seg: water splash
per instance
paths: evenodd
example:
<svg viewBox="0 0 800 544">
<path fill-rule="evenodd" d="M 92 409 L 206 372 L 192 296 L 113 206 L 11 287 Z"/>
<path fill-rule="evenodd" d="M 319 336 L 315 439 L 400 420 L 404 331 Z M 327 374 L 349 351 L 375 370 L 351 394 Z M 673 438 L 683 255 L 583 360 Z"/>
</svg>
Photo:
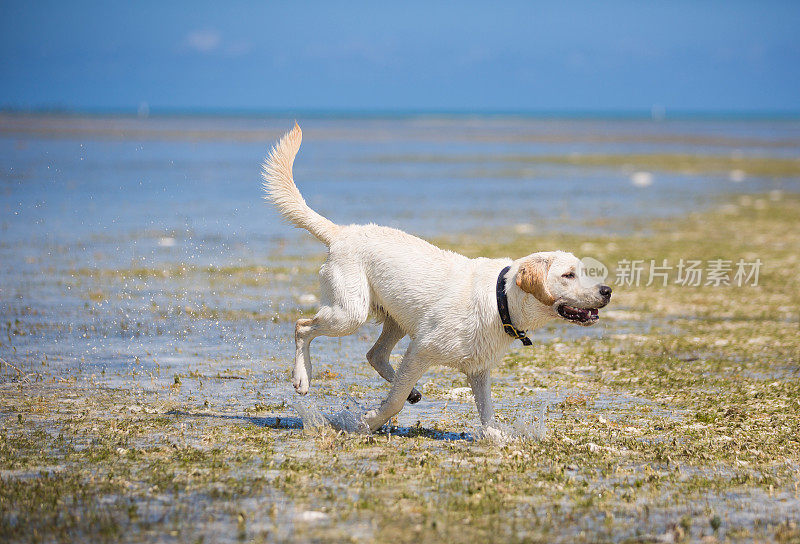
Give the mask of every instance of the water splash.
<svg viewBox="0 0 800 544">
<path fill-rule="evenodd" d="M 530 413 L 526 412 L 524 416 L 514 422 L 513 427 L 514 433 L 521 438 L 539 440 L 545 440 L 547 433 L 547 419 L 548 401 L 543 399 L 539 403 L 538 408 Z"/>
<path fill-rule="evenodd" d="M 364 418 L 365 409 L 358 404 L 353 398 L 348 396 L 344 404 L 343 409 L 332 415 L 326 417 L 333 428 L 351 433 L 366 434 L 370 433 L 369 427 Z"/>
<path fill-rule="evenodd" d="M 291 406 L 298 414 L 302 421 L 303 429 L 307 431 L 314 429 L 319 429 L 328 425 L 326 418 L 319 408 L 311 395 L 307 395 L 293 401 L 285 401 L 287 405 Z"/>
<path fill-rule="evenodd" d="M 286 402 L 297 412 L 303 423 L 303 428 L 307 430 L 318 429 L 329 426 L 334 429 L 357 434 L 369 434 L 369 427 L 363 417 L 365 411 L 351 396 L 346 399 L 340 410 L 330 414 L 323 413 L 312 396 L 308 395 L 292 402 Z"/>
<path fill-rule="evenodd" d="M 537 408 L 530 411 L 521 411 L 522 415 L 511 424 L 507 424 L 495 422 L 490 426 L 481 427 L 474 435 L 480 440 L 485 440 L 500 445 L 519 440 L 533 440 L 540 441 L 545 439 L 547 434 L 547 419 L 548 401 L 543 399 L 539 403 Z"/>
</svg>

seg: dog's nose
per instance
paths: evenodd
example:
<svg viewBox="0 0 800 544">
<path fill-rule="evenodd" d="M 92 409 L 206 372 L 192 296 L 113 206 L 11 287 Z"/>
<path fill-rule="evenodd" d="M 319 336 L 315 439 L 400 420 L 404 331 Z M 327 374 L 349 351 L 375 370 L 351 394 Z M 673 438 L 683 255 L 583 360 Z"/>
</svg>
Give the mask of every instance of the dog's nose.
<svg viewBox="0 0 800 544">
<path fill-rule="evenodd" d="M 599 289 L 599 294 L 605 298 L 610 298 L 611 296 L 612 290 L 609 286 L 603 285 L 601 285 Z"/>
</svg>

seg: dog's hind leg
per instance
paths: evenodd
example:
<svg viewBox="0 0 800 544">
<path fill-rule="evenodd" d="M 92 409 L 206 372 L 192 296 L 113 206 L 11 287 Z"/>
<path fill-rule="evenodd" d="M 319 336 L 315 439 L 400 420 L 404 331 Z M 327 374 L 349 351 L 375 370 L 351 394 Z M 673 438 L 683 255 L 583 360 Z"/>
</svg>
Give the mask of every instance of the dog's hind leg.
<svg viewBox="0 0 800 544">
<path fill-rule="evenodd" d="M 345 265 L 336 265 L 326 262 L 320 270 L 321 296 L 323 303 L 314 317 L 301 319 L 296 322 L 295 333 L 296 351 L 292 382 L 297 392 L 302 395 L 308 393 L 312 368 L 310 356 L 310 343 L 317 336 L 341 337 L 352 334 L 367 320 L 369 313 L 369 292 L 365 276 Z"/>
<path fill-rule="evenodd" d="M 311 334 L 314 329 L 312 326 L 315 320 L 307 318 L 301 318 L 296 322 L 295 329 L 295 340 L 296 346 L 295 363 L 292 375 L 292 383 L 297 392 L 302 395 L 307 394 L 310 384 L 310 379 L 312 368 L 310 357 L 310 342 L 314 338 Z"/>
<path fill-rule="evenodd" d="M 376 342 L 367 353 L 366 357 L 371 366 L 387 381 L 391 383 L 395 377 L 395 371 L 389 361 L 390 354 L 396 343 L 405 336 L 405 333 L 400 327 L 394 319 L 387 315 L 384 320 L 383 328 L 381 334 Z M 420 400 L 422 396 L 416 388 L 413 388 L 407 399 L 409 403 L 414 404 Z"/>
<path fill-rule="evenodd" d="M 296 350 L 295 357 L 295 364 L 292 377 L 292 383 L 298 393 L 302 395 L 306 394 L 309 388 L 312 369 L 310 354 L 310 342 L 318 336 L 340 337 L 349 335 L 356 331 L 366 320 L 348 313 L 345 309 L 329 306 L 322 306 L 313 318 L 300 319 L 296 322 L 295 333 Z"/>
<path fill-rule="evenodd" d="M 391 389 L 386 399 L 381 403 L 380 407 L 365 414 L 364 418 L 371 431 L 375 431 L 400 411 L 416 383 L 430 364 L 420 356 L 417 344 L 413 339 L 408 347 L 391 383 Z"/>
</svg>

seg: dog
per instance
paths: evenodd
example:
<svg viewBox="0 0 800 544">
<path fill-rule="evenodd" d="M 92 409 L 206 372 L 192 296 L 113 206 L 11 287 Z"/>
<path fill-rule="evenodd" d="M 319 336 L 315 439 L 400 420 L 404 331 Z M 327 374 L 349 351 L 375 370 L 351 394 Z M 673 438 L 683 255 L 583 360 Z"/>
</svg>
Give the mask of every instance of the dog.
<svg viewBox="0 0 800 544">
<path fill-rule="evenodd" d="M 263 165 L 265 198 L 272 201 L 284 218 L 299 227 L 307 230 L 328 247 L 327 257 L 319 272 L 321 288 L 320 306 L 314 317 L 298 319 L 295 328 L 295 361 L 291 380 L 298 394 L 305 395 L 309 389 L 312 370 L 309 347 L 316 336 L 340 337 L 352 334 L 371 317 L 383 324 L 382 332 L 365 358 L 392 387 L 379 407 L 362 415 L 370 431 L 377 430 L 402 409 L 406 400 L 415 403 L 422 397 L 414 386 L 428 368 L 438 363 L 464 372 L 470 384 L 483 429 L 497 429 L 491 397 L 491 370 L 517 338 L 530 345 L 525 332 L 558 318 L 587 327 L 599 321 L 598 309 L 609 304 L 612 288 L 598 283 L 587 286 L 579 277 L 582 262 L 571 253 L 560 251 L 537 252 L 518 259 L 469 258 L 440 248 L 400 230 L 377 225 L 338 225 L 309 208 L 293 180 L 293 163 L 302 141 L 302 131 L 297 124 L 271 149 Z M 411 340 L 396 371 L 388 361 L 393 347 L 406 335 Z"/>
</svg>

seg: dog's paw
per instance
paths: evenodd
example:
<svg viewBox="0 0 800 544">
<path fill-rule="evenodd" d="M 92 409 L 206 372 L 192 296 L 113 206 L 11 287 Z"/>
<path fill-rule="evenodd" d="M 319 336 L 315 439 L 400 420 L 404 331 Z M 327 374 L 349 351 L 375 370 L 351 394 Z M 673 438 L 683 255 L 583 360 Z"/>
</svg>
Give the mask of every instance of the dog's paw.
<svg viewBox="0 0 800 544">
<path fill-rule="evenodd" d="M 378 421 L 378 409 L 374 409 L 368 411 L 362 415 L 362 420 L 366 427 L 366 431 L 364 434 L 372 432 L 373 429 L 376 430 L 381 427 L 383 423 Z"/>
<path fill-rule="evenodd" d="M 301 395 L 306 395 L 309 390 L 309 381 L 307 377 L 302 377 L 298 378 L 294 377 L 293 376 L 292 383 L 297 393 Z"/>
<path fill-rule="evenodd" d="M 407 401 L 411 404 L 415 404 L 421 400 L 422 396 L 420 392 L 415 388 L 411 390 L 411 392 L 407 398 Z"/>
</svg>

